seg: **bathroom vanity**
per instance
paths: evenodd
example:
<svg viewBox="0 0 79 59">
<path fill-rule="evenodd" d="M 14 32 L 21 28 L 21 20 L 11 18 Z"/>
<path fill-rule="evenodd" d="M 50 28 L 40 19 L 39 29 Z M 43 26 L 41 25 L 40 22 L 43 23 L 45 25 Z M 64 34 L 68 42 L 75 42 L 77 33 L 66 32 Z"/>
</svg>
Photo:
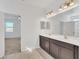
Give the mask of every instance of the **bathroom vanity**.
<svg viewBox="0 0 79 59">
<path fill-rule="evenodd" d="M 52 15 L 54 16 L 48 18 L 47 20 L 46 18 L 46 23 L 44 23 L 45 21 L 45 19 L 42 19 L 43 22 L 39 22 L 41 23 L 41 31 L 42 35 L 41 33 L 39 37 L 40 39 L 40 47 L 44 50 L 50 55 L 56 59 L 79 59 L 79 12 L 78 14 L 79 10 L 79 5 L 74 5 L 72 9 L 71 7 L 66 9 L 67 10 L 59 11 L 56 15 Z"/>
<path fill-rule="evenodd" d="M 64 38 L 60 36 L 56 37 L 55 35 L 41 35 L 39 36 L 40 40 L 40 47 L 53 57 L 56 59 L 79 59 L 79 40 L 78 39 L 74 40 L 76 38 L 72 39 L 64 39 Z"/>
</svg>

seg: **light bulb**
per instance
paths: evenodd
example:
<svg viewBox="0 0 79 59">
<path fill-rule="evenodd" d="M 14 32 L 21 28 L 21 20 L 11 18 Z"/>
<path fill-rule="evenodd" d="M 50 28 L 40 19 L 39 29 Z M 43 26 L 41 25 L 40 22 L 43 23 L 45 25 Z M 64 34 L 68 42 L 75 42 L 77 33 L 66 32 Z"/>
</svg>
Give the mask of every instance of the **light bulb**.
<svg viewBox="0 0 79 59">
<path fill-rule="evenodd" d="M 64 9 L 60 8 L 59 10 L 62 11 Z"/>
<path fill-rule="evenodd" d="M 74 5 L 73 1 L 71 4 L 70 2 L 70 6 Z"/>
<path fill-rule="evenodd" d="M 48 13 L 49 16 L 54 14 L 53 11 L 51 11 L 49 12 Z"/>
<path fill-rule="evenodd" d="M 62 6 L 60 6 L 59 10 L 61 10 L 59 11 L 63 10 Z"/>
<path fill-rule="evenodd" d="M 65 5 L 64 8 L 65 9 L 69 6 Z"/>
<path fill-rule="evenodd" d="M 70 0 L 70 6 L 74 5 L 74 0 Z"/>
</svg>

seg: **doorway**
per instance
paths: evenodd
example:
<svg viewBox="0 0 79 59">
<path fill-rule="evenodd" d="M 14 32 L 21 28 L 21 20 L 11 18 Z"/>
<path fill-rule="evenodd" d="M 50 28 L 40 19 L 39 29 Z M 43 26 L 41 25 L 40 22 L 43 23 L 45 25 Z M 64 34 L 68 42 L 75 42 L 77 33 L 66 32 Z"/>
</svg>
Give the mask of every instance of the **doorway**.
<svg viewBox="0 0 79 59">
<path fill-rule="evenodd" d="M 7 14 L 6 12 L 5 16 L 4 20 L 5 18 L 5 55 L 8 55 L 16 53 L 21 52 L 21 20 L 20 20 L 18 15 L 11 14 Z"/>
</svg>

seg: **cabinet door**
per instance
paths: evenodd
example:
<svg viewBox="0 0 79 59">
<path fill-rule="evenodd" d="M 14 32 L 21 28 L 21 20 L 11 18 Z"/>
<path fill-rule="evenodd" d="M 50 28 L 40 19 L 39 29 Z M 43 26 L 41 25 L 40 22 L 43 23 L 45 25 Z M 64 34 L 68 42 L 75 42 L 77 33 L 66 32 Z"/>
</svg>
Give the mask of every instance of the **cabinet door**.
<svg viewBox="0 0 79 59">
<path fill-rule="evenodd" d="M 49 39 L 46 38 L 44 41 L 44 50 L 49 53 Z"/>
<path fill-rule="evenodd" d="M 49 39 L 45 37 L 41 36 L 40 39 L 40 44 L 41 48 L 43 48 L 48 54 L 49 52 Z"/>
<path fill-rule="evenodd" d="M 43 44 L 44 41 L 44 37 L 40 36 L 40 47 L 44 49 L 44 42 Z"/>
<path fill-rule="evenodd" d="M 78 48 L 78 59 L 79 59 L 79 46 Z"/>
<path fill-rule="evenodd" d="M 59 59 L 74 59 L 74 51 L 67 48 L 61 47 L 60 46 L 60 50 L 58 51 L 60 51 L 59 55 Z"/>
<path fill-rule="evenodd" d="M 60 58 L 59 57 L 58 54 L 59 56 L 59 46 L 55 44 L 54 44 L 52 40 L 50 40 L 50 52 L 51 56 L 55 58 L 56 59 Z"/>
</svg>

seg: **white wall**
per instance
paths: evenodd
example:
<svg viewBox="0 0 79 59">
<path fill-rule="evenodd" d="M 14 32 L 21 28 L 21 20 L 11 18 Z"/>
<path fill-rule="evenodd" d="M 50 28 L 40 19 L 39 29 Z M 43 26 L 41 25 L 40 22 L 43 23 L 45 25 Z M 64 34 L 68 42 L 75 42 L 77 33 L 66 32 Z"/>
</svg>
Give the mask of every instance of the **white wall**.
<svg viewBox="0 0 79 59">
<path fill-rule="evenodd" d="M 28 48 L 34 48 L 39 45 L 38 44 L 36 44 L 38 39 L 38 34 L 39 34 L 39 21 L 41 20 L 39 18 L 40 18 L 40 10 L 36 8 L 32 8 L 32 7 L 27 7 L 28 9 L 24 9 L 23 12 L 22 12 L 23 14 L 21 15 L 22 16 L 22 19 L 23 21 L 22 21 L 22 26 L 21 25 L 22 29 L 21 30 L 22 30 L 22 33 L 21 33 L 22 34 L 22 41 L 21 42 L 22 42 L 22 49 L 24 51 L 28 47 Z M 25 13 L 25 11 L 27 12 Z M 27 10 L 27 11 L 26 10 Z M 25 20 L 24 19 L 25 19 Z"/>
<path fill-rule="evenodd" d="M 7 12 L 8 13 L 21 15 L 22 19 L 21 20 L 22 23 L 21 24 L 22 29 L 21 27 L 21 50 L 23 51 L 27 48 L 25 47 L 32 48 L 39 47 L 38 43 L 39 44 L 38 42 L 39 40 L 38 41 L 39 37 L 38 38 L 39 33 L 39 22 L 42 12 L 40 9 L 41 8 L 31 6 L 26 4 L 23 4 L 25 3 L 20 1 L 16 0 L 18 1 L 14 0 L 0 0 L 0 11 Z M 3 39 L 1 42 L 0 40 L 0 45 L 3 47 L 5 47 Z M 0 56 L 3 56 L 4 54 L 4 50 L 3 52 L 4 48 L 0 48 L 2 49 L 2 53 L 1 51 Z M 0 38 L 2 38 L 1 36 Z"/>
</svg>

